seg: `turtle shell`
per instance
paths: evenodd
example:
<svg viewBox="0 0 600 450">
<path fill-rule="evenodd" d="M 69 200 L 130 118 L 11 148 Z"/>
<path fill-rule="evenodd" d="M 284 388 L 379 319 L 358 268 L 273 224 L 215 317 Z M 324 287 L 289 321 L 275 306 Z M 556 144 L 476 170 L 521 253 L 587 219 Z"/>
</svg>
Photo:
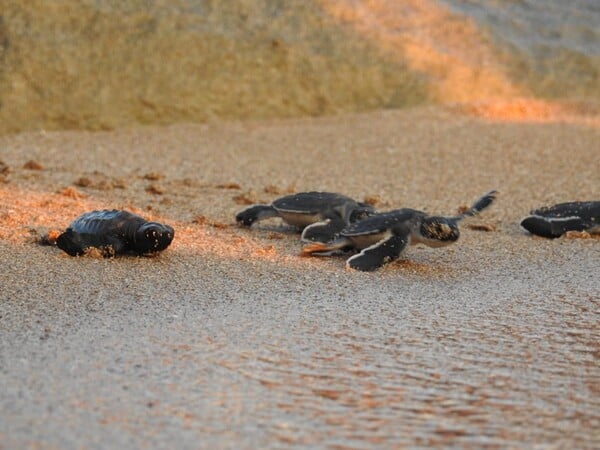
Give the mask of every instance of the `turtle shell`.
<svg viewBox="0 0 600 450">
<path fill-rule="evenodd" d="M 336 193 L 312 191 L 310 192 L 304 192 L 282 197 L 273 201 L 272 205 L 280 212 L 284 212 L 311 215 L 320 213 L 326 210 L 350 203 L 356 205 L 356 201 L 349 197 Z"/>
<path fill-rule="evenodd" d="M 279 198 L 272 203 L 272 206 L 283 219 L 288 223 L 297 226 L 304 227 L 321 221 L 326 218 L 330 218 L 339 216 L 347 223 L 352 216 L 354 210 L 361 209 L 367 210 L 366 204 L 363 208 L 353 199 L 344 195 L 336 193 L 311 191 L 313 192 L 304 192 Z"/>
<path fill-rule="evenodd" d="M 96 210 L 81 215 L 72 222 L 69 227 L 73 232 L 99 235 L 103 234 L 120 235 L 125 237 L 132 234 L 143 224 L 148 221 L 138 215 L 127 211 L 119 210 Z"/>
<path fill-rule="evenodd" d="M 585 231 L 596 234 L 600 232 L 600 201 L 589 201 L 585 202 L 568 202 L 540 208 L 531 212 L 531 215 L 524 218 L 520 224 L 523 228 L 533 234 L 548 238 L 557 238 L 569 231 Z"/>
<path fill-rule="evenodd" d="M 340 233 L 342 236 L 351 237 L 365 235 L 374 235 L 386 232 L 391 232 L 396 228 L 406 226 L 407 222 L 411 222 L 418 217 L 425 215 L 421 212 L 413 209 L 405 208 L 394 210 L 387 212 L 374 214 L 349 225 Z"/>
<path fill-rule="evenodd" d="M 551 218 L 579 217 L 586 222 L 590 222 L 590 225 L 594 223 L 600 223 L 600 201 L 587 201 L 585 202 L 568 202 L 540 208 L 531 212 L 531 214 Z"/>
<path fill-rule="evenodd" d="M 340 236 L 351 241 L 356 248 L 360 249 L 368 247 L 393 235 L 409 235 L 415 219 L 424 214 L 420 212 L 412 209 L 406 208 L 372 215 L 351 224 L 345 228 L 340 232 Z"/>
</svg>

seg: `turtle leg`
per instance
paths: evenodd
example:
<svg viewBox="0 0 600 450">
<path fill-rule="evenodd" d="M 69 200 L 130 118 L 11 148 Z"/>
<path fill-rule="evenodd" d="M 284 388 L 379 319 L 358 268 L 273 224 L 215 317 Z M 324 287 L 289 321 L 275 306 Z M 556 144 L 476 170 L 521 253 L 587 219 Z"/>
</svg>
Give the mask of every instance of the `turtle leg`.
<svg viewBox="0 0 600 450">
<path fill-rule="evenodd" d="M 236 221 L 241 225 L 249 227 L 255 222 L 268 218 L 272 217 L 276 217 L 280 214 L 270 205 L 257 204 L 249 207 L 241 211 L 236 214 Z"/>
<path fill-rule="evenodd" d="M 113 236 L 103 237 L 102 243 L 98 247 L 102 252 L 104 257 L 111 257 L 127 252 L 132 252 L 137 253 L 135 249 L 131 249 L 130 246 L 127 246 L 124 240 L 120 238 Z"/>
<path fill-rule="evenodd" d="M 69 228 L 57 238 L 56 243 L 57 247 L 64 251 L 71 256 L 78 256 L 82 255 L 90 248 L 97 248 L 101 250 L 105 256 L 111 256 L 123 252 L 124 248 L 124 241 L 115 237 L 110 237 L 99 238 L 95 235 L 86 233 L 78 233 Z"/>
<path fill-rule="evenodd" d="M 306 242 L 317 242 L 326 243 L 332 241 L 336 236 L 346 225 L 345 221 L 340 217 L 333 217 L 320 222 L 309 225 L 303 230 L 301 237 L 301 241 Z"/>
<path fill-rule="evenodd" d="M 385 264 L 398 258 L 409 242 L 409 233 L 401 235 L 393 235 L 380 241 L 373 245 L 362 250 L 360 253 L 349 258 L 346 263 L 346 267 L 362 271 L 372 271 L 381 267 Z"/>
<path fill-rule="evenodd" d="M 59 236 L 56 240 L 56 244 L 58 248 L 59 248 L 71 256 L 75 256 L 82 255 L 87 247 L 89 247 L 89 243 L 85 242 L 85 241 L 80 234 L 75 232 L 70 228 L 69 228 Z"/>
<path fill-rule="evenodd" d="M 536 215 L 532 215 L 523 219 L 520 224 L 523 228 L 533 234 L 547 238 L 557 238 L 559 237 L 568 231 L 582 231 L 586 229 L 586 225 L 580 217 L 547 217 Z"/>
</svg>

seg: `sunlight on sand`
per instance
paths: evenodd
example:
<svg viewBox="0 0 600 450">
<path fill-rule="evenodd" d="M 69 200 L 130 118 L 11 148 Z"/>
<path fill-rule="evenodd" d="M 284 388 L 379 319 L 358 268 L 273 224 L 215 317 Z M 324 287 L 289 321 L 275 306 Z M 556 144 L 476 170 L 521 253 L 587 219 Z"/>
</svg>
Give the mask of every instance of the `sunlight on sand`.
<svg viewBox="0 0 600 450">
<path fill-rule="evenodd" d="M 511 99 L 476 102 L 461 105 L 457 108 L 465 113 L 477 116 L 488 120 L 500 122 L 527 122 L 532 123 L 557 122 L 579 124 L 595 127 L 600 127 L 600 115 L 596 114 L 587 114 L 581 111 L 575 106 L 531 98 L 517 98 Z"/>
<path fill-rule="evenodd" d="M 467 18 L 455 15 L 434 0 L 405 0 L 401 1 L 379 0 L 360 1 L 348 0 L 320 0 L 324 9 L 337 20 L 350 24 L 363 35 L 375 42 L 385 53 L 406 59 L 411 68 L 427 75 L 436 87 L 435 96 L 441 101 L 446 103 L 478 101 L 482 99 L 516 97 L 524 94 L 519 88 L 513 85 L 497 62 L 492 48 L 488 45 L 475 23 Z"/>
<path fill-rule="evenodd" d="M 493 46 L 471 18 L 454 14 L 444 6 L 434 0 L 319 0 L 323 9 L 338 21 L 349 25 L 377 45 L 386 55 L 403 60 L 415 71 L 423 74 L 430 82 L 435 100 L 443 104 L 464 106 L 461 111 L 495 121 L 516 121 L 547 122 L 556 121 L 579 122 L 596 126 L 600 125 L 599 117 L 584 116 L 574 109 L 552 102 L 536 99 L 524 88 L 513 83 L 496 57 Z"/>
<path fill-rule="evenodd" d="M 6 186 L 0 186 L 0 239 L 15 244 L 30 244 L 38 239 L 40 233 L 65 229 L 71 221 L 83 213 L 96 209 L 109 209 L 113 207 L 80 195 L 73 195 L 73 188 L 57 193 L 32 192 Z M 233 259 L 258 259 L 266 261 L 290 264 L 307 264 L 300 261 L 296 254 L 285 255 L 280 252 L 275 245 L 266 245 L 245 235 L 242 231 L 232 226 L 214 226 L 209 223 L 202 224 L 186 223 L 157 216 L 131 206 L 118 206 L 140 215 L 149 220 L 159 221 L 172 225 L 176 231 L 175 238 L 169 250 L 179 252 L 210 254 L 217 257 Z"/>
</svg>

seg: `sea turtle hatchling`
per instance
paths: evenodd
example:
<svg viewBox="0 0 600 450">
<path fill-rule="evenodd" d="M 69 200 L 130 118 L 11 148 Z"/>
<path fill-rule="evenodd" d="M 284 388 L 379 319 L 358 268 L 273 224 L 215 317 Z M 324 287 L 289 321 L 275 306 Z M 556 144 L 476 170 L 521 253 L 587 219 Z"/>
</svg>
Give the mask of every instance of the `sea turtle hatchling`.
<svg viewBox="0 0 600 450">
<path fill-rule="evenodd" d="M 356 249 L 361 251 L 347 260 L 346 267 L 363 271 L 376 270 L 388 262 L 398 259 L 402 252 L 408 245 L 421 243 L 431 247 L 442 247 L 457 241 L 460 235 L 458 224 L 464 217 L 474 216 L 486 208 L 495 200 L 497 191 L 490 191 L 479 199 L 467 210 L 456 216 L 447 217 L 443 216 L 432 216 L 422 211 L 406 208 L 374 214 L 358 222 L 349 225 L 339 233 L 339 237 L 327 243 L 316 243 L 305 246 L 303 250 L 303 255 L 328 255 L 340 250 Z"/>
<path fill-rule="evenodd" d="M 262 204 L 253 205 L 237 213 L 236 220 L 240 225 L 249 227 L 258 221 L 274 217 L 280 217 L 286 223 L 303 229 L 301 240 L 308 242 L 327 242 L 332 239 L 347 225 L 374 213 L 373 207 L 368 204 L 358 202 L 351 198 L 337 193 L 311 191 L 313 192 L 303 192 L 278 198 L 268 205 Z"/>
<path fill-rule="evenodd" d="M 138 215 L 124 210 L 99 210 L 86 213 L 76 218 L 64 232 L 57 237 L 56 245 L 71 256 L 82 255 L 91 248 L 98 248 L 104 256 L 111 256 L 128 253 L 143 255 L 159 252 L 167 248 L 173 240 L 174 230 L 171 226 L 155 222 L 150 222 Z"/>
<path fill-rule="evenodd" d="M 590 233 L 600 233 L 600 201 L 579 201 L 577 202 L 569 202 L 557 204 L 552 206 L 544 207 L 531 211 L 530 215 L 522 219 L 520 225 L 532 234 L 548 238 L 557 238 L 569 231 L 586 231 Z"/>
</svg>

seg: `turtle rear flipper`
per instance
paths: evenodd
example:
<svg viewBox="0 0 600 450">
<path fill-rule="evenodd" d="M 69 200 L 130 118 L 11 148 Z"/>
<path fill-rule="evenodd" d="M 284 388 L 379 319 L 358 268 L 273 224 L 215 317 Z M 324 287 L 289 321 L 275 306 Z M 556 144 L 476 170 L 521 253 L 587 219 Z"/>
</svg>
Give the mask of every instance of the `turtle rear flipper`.
<svg viewBox="0 0 600 450">
<path fill-rule="evenodd" d="M 339 251 L 344 251 L 349 249 L 353 247 L 352 243 L 349 239 L 344 237 L 341 237 L 328 243 L 316 242 L 306 245 L 302 250 L 301 256 L 328 256 Z"/>
<path fill-rule="evenodd" d="M 332 241 L 336 236 L 346 225 L 345 221 L 340 217 L 332 217 L 334 218 L 329 218 L 322 222 L 317 222 L 306 227 L 303 231 L 301 237 L 301 241 L 306 242 L 317 242 L 326 243 Z"/>
<path fill-rule="evenodd" d="M 536 215 L 532 215 L 523 219 L 520 224 L 523 228 L 533 234 L 547 238 L 557 238 L 569 231 L 583 231 L 586 229 L 586 225 L 580 217 L 545 217 Z"/>
<path fill-rule="evenodd" d="M 488 207 L 493 203 L 497 196 L 498 192 L 493 190 L 485 194 L 474 203 L 469 209 L 465 211 L 459 216 L 454 217 L 454 219 L 460 220 L 466 217 L 471 217 L 476 215 Z"/>
<path fill-rule="evenodd" d="M 78 233 L 69 228 L 57 238 L 56 243 L 57 247 L 64 251 L 71 256 L 78 256 L 82 255 L 90 248 L 99 248 L 105 256 L 111 256 L 122 252 L 124 248 L 124 242 L 120 239 L 108 236 L 108 237 L 99 238 L 97 235 L 85 233 Z"/>
<path fill-rule="evenodd" d="M 269 205 L 258 204 L 249 207 L 243 210 L 236 214 L 236 221 L 241 225 L 249 227 L 255 222 L 268 218 L 273 217 L 277 217 L 279 214 L 273 206 Z"/>
<path fill-rule="evenodd" d="M 346 267 L 362 271 L 372 271 L 381 267 L 385 264 L 398 258 L 409 242 L 409 234 L 403 235 L 392 235 L 385 239 L 380 241 L 373 245 L 364 249 L 358 254 L 351 257 L 346 261 Z"/>
<path fill-rule="evenodd" d="M 64 251 L 71 256 L 78 256 L 83 254 L 85 251 L 85 249 L 90 246 L 83 241 L 80 234 L 75 232 L 69 228 L 64 232 L 56 239 L 56 243 L 57 247 Z"/>
</svg>

